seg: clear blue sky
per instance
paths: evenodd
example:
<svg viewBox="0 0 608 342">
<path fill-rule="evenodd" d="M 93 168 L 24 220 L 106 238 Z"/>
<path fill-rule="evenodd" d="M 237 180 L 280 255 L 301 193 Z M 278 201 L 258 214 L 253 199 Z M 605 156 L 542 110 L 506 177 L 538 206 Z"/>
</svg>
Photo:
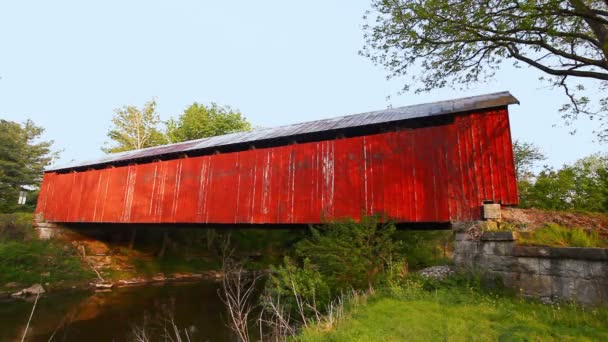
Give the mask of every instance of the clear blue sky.
<svg viewBox="0 0 608 342">
<path fill-rule="evenodd" d="M 499 73 L 494 81 L 460 91 L 448 89 L 420 95 L 396 95 L 401 86 L 400 80 L 386 81 L 386 71 L 357 54 L 363 43 L 362 16 L 369 7 L 369 1 L 215 1 L 148 1 L 3 1 L 0 8 L 0 118 L 17 121 L 29 118 L 46 128 L 45 138 L 55 140 L 57 148 L 64 150 L 60 163 L 100 156 L 114 109 L 126 104 L 141 105 L 154 97 L 159 102 L 159 110 L 163 119 L 176 115 L 194 101 L 208 103 L 212 101 L 240 109 L 253 125 L 268 127 L 384 108 L 505 90 L 509 90 L 521 101 L 521 105 L 510 107 L 513 137 L 537 143 L 549 157 L 548 163 L 557 166 L 589 154 L 607 150 L 608 146 L 593 142 L 593 123 L 581 119 L 577 125 L 578 133 L 572 137 L 562 124 L 558 110 L 564 99 L 560 90 L 549 90 L 537 80 L 539 74 L 533 70 L 507 68 Z"/>
</svg>

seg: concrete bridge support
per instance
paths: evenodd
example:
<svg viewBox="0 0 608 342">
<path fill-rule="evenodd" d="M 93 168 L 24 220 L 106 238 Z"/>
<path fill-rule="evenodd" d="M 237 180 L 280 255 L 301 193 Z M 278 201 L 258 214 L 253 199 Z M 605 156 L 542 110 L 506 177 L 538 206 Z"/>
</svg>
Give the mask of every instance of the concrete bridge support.
<svg viewBox="0 0 608 342">
<path fill-rule="evenodd" d="M 479 272 L 487 278 L 501 281 L 503 285 L 525 296 L 535 297 L 547 302 L 564 301 L 573 301 L 590 306 L 608 304 L 608 248 L 551 247 L 522 245 L 517 243 L 518 232 L 501 227 L 500 219 L 492 218 L 486 220 L 453 225 L 455 235 L 453 260 L 456 267 L 464 271 Z"/>
</svg>

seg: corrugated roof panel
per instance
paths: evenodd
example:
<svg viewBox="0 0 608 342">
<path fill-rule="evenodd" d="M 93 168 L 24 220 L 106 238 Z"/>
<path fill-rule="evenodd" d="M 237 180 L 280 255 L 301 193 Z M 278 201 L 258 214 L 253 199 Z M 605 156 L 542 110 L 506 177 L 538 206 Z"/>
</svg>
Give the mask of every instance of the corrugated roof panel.
<svg viewBox="0 0 608 342">
<path fill-rule="evenodd" d="M 183 152 L 243 143 L 253 143 L 257 141 L 280 138 L 285 138 L 296 135 L 315 133 L 339 129 L 344 129 L 398 121 L 470 111 L 503 106 L 520 103 L 517 99 L 508 92 L 495 93 L 444 101 L 395 108 L 301 123 L 273 128 L 265 128 L 247 132 L 242 132 L 184 142 L 113 154 L 93 160 L 73 163 L 66 165 L 51 167 L 46 171 L 54 171 L 106 164 L 122 161 L 134 160 Z"/>
</svg>

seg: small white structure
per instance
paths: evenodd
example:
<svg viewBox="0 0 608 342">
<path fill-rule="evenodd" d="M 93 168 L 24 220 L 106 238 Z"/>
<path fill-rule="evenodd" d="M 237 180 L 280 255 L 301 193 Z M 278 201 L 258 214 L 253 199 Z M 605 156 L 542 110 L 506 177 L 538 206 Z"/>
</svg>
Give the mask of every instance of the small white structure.
<svg viewBox="0 0 608 342">
<path fill-rule="evenodd" d="M 18 199 L 18 205 L 25 205 L 27 201 L 27 195 L 31 192 L 37 189 L 35 188 L 37 187 L 26 185 L 25 186 L 21 186 L 20 189 Z"/>
<path fill-rule="evenodd" d="M 22 190 L 19 192 L 18 203 L 20 205 L 24 205 L 26 202 L 27 197 L 26 196 L 26 192 Z"/>
</svg>

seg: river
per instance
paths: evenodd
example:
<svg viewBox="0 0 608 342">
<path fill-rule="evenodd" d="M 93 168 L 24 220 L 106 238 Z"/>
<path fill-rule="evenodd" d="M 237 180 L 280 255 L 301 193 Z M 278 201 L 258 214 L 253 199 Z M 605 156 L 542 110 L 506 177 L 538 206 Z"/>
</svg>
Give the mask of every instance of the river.
<svg viewBox="0 0 608 342">
<path fill-rule="evenodd" d="M 232 341 L 230 331 L 226 324 L 226 312 L 217 292 L 219 283 L 211 281 L 204 281 L 199 283 L 167 284 L 114 289 L 107 292 L 80 292 L 49 294 L 40 297 L 30 324 L 30 328 L 26 341 L 48 341 L 52 337 L 52 341 L 133 341 L 133 330 L 138 329 L 145 325 L 150 335 L 157 337 L 151 340 L 157 340 L 162 335 L 163 327 L 172 317 L 175 324 L 185 335 L 186 330 L 191 341 Z M 20 341 L 34 302 L 19 301 L 0 302 L 0 341 Z"/>
</svg>

